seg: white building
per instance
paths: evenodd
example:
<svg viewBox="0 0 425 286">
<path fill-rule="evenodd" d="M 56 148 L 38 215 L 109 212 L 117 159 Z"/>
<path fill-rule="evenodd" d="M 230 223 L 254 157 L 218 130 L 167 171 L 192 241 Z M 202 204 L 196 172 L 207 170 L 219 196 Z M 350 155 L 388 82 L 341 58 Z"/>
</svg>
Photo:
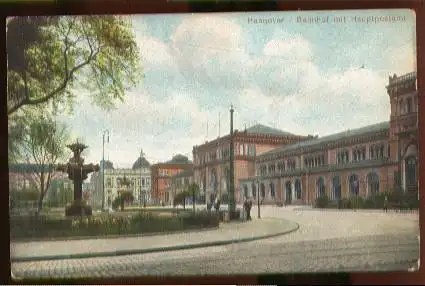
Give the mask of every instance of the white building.
<svg viewBox="0 0 425 286">
<path fill-rule="evenodd" d="M 131 169 L 114 169 L 111 162 L 105 161 L 105 167 L 104 174 L 105 178 L 104 182 L 105 198 L 105 208 L 111 207 L 113 201 L 117 196 L 119 191 L 125 189 L 133 192 L 134 200 L 134 204 L 141 205 L 145 203 L 150 205 L 151 201 L 151 176 L 150 163 L 144 158 L 138 158 Z M 102 179 L 102 169 L 99 173 L 93 174 L 91 178 L 92 190 L 93 190 L 91 203 L 93 208 L 99 209 L 102 205 L 103 184 Z M 121 183 L 125 177 L 130 183 L 128 187 L 121 184 Z M 103 165 L 101 161 L 101 168 Z"/>
</svg>

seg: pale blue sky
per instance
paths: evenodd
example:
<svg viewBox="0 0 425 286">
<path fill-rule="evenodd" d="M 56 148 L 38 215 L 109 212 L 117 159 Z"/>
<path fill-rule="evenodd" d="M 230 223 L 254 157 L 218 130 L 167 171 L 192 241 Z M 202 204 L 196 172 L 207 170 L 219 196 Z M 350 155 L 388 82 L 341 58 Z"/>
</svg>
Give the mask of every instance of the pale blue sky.
<svg viewBox="0 0 425 286">
<path fill-rule="evenodd" d="M 132 16 L 134 30 L 140 49 L 145 78 L 140 80 L 139 85 L 128 93 L 125 103 L 118 103 L 116 111 L 106 112 L 92 105 L 87 97 L 81 94 L 73 116 L 61 116 L 61 120 L 67 120 L 75 137 L 82 138 L 89 147 L 86 161 L 100 161 L 102 153 L 102 130 L 110 129 L 110 142 L 105 148 L 105 155 L 118 167 L 130 167 L 139 155 L 139 150 L 143 147 L 147 160 L 155 162 L 168 160 L 175 154 L 180 153 L 191 157 L 192 146 L 217 137 L 219 133 L 219 115 L 222 135 L 229 132 L 229 113 L 230 103 L 235 105 L 235 129 L 242 129 L 257 122 L 297 134 L 316 134 L 320 136 L 389 119 L 389 101 L 385 88 L 390 74 L 402 74 L 416 70 L 415 14 L 408 10 L 382 10 L 352 11 L 305 12 L 283 12 L 158 15 Z M 347 16 L 348 21 L 344 24 L 309 24 L 295 23 L 298 16 L 308 17 L 321 16 Z M 405 22 L 355 24 L 350 18 L 356 16 L 406 16 Z M 281 24 L 258 24 L 248 23 L 248 18 L 284 18 Z"/>
</svg>

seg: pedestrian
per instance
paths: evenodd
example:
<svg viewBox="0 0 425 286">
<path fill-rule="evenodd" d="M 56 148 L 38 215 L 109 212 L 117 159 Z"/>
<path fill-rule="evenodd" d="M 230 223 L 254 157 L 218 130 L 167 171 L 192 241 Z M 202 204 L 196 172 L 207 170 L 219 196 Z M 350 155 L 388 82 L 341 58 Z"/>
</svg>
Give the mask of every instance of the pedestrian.
<svg viewBox="0 0 425 286">
<path fill-rule="evenodd" d="M 252 206 L 252 200 L 248 200 L 250 201 L 247 201 L 247 207 L 246 212 L 247 216 L 247 220 L 251 220 L 251 216 L 250 213 Z"/>
<path fill-rule="evenodd" d="M 385 196 L 384 201 L 384 211 L 387 212 L 388 208 L 388 200 L 387 196 Z"/>
<path fill-rule="evenodd" d="M 248 208 L 248 203 L 247 199 L 245 199 L 243 205 L 243 219 L 246 220 L 248 219 L 248 210 L 247 212 Z"/>
</svg>

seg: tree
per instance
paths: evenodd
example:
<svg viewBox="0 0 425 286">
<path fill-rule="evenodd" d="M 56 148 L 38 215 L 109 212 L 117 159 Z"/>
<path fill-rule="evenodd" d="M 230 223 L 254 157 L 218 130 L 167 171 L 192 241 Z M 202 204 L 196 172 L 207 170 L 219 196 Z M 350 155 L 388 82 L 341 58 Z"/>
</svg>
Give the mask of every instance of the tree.
<svg viewBox="0 0 425 286">
<path fill-rule="evenodd" d="M 43 200 L 47 191 L 49 188 L 52 181 L 55 167 L 59 159 L 63 158 L 65 154 L 65 146 L 68 140 L 68 136 L 67 129 L 63 126 L 58 124 L 49 117 L 47 116 L 40 116 L 31 123 L 23 139 L 22 144 L 23 152 L 29 156 L 29 159 L 35 163 L 37 169 L 35 173 L 38 181 L 38 185 L 37 187 L 39 192 L 38 207 L 38 211 L 41 211 L 43 204 Z"/>
<path fill-rule="evenodd" d="M 186 198 L 190 197 L 192 198 L 193 210 L 195 210 L 195 201 L 198 196 L 199 196 L 200 190 L 199 186 L 195 183 L 191 183 L 193 184 L 188 185 L 186 189 L 183 191 L 175 195 L 174 200 L 174 205 L 183 204 L 184 209 L 185 209 L 186 203 Z"/>
<path fill-rule="evenodd" d="M 130 191 L 120 191 L 118 195 L 114 200 L 112 204 L 112 206 L 114 209 L 118 209 L 119 206 L 122 212 L 123 211 L 124 211 L 126 202 L 127 203 L 129 203 L 134 201 L 134 197 L 132 192 Z"/>
<path fill-rule="evenodd" d="M 192 198 L 193 211 L 195 211 L 195 203 L 196 199 L 199 195 L 200 194 L 200 190 L 199 186 L 195 183 L 193 183 L 188 186 L 188 193 Z"/>
<path fill-rule="evenodd" d="M 51 106 L 55 111 L 59 107 L 67 107 L 72 110 L 76 89 L 83 88 L 89 91 L 94 103 L 104 108 L 112 108 L 116 99 L 123 101 L 125 92 L 128 87 L 135 86 L 141 75 L 139 65 L 140 61 L 138 48 L 131 27 L 131 23 L 122 16 L 103 15 L 99 16 L 42 16 L 14 17 L 7 20 L 7 62 L 8 66 L 7 79 L 7 102 L 8 116 L 12 115 L 25 106 L 38 106 L 42 107 Z"/>
</svg>

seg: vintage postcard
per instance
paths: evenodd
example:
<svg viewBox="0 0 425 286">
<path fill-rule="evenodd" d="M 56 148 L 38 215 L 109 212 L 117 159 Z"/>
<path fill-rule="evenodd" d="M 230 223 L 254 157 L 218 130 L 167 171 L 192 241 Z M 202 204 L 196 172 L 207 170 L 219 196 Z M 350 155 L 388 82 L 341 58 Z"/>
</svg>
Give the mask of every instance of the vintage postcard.
<svg viewBox="0 0 425 286">
<path fill-rule="evenodd" d="M 394 10 L 363 10 L 185 14 L 11 17 L 7 19 L 7 98 L 9 137 L 9 195 L 12 274 L 18 278 L 55 278 L 185 275 L 208 275 L 374 271 L 416 271 L 419 266 L 418 99 L 416 75 L 416 20 L 414 11 L 405 9 Z"/>
</svg>

